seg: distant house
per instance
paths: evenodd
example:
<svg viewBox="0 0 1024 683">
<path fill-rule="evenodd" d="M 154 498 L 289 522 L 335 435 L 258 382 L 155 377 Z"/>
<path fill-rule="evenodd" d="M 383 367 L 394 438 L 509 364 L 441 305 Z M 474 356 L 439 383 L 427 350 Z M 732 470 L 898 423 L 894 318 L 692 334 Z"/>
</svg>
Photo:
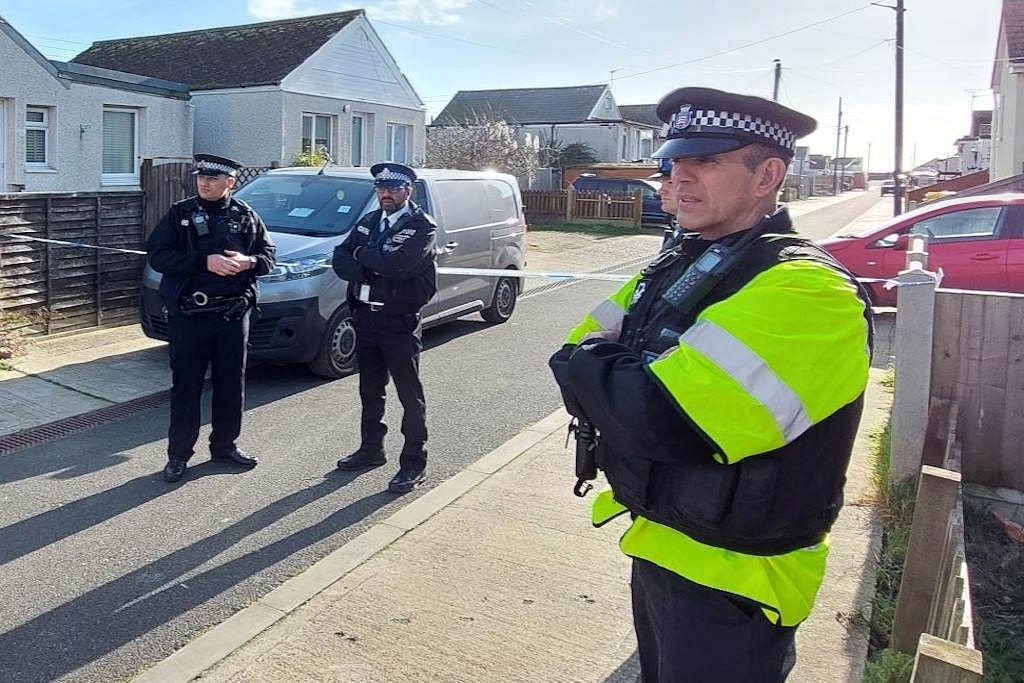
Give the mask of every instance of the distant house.
<svg viewBox="0 0 1024 683">
<path fill-rule="evenodd" d="M 650 154 L 657 150 L 666 139 L 667 125 L 658 118 L 656 111 L 657 104 L 645 104 L 641 105 L 618 105 L 619 110 L 624 121 L 635 123 L 653 128 L 651 148 L 643 158 L 648 158 Z"/>
<path fill-rule="evenodd" d="M 1024 0 L 1003 0 L 1001 17 L 991 82 L 995 104 L 992 117 L 991 179 L 997 180 L 1024 172 Z"/>
<path fill-rule="evenodd" d="M 174 160 L 191 158 L 193 133 L 188 87 L 181 83 L 114 70 L 48 60 L 0 16 L 0 132 L 0 191 L 93 191 L 138 188 L 141 159 Z"/>
<path fill-rule="evenodd" d="M 972 122 L 970 135 L 959 138 L 955 143 L 960 161 L 961 171 L 966 174 L 990 168 L 992 156 L 992 126 L 993 112 L 989 110 L 974 110 L 972 114 Z"/>
<path fill-rule="evenodd" d="M 483 117 L 500 119 L 516 126 L 525 135 L 536 136 L 544 147 L 554 139 L 564 144 L 583 143 L 591 147 L 602 162 L 638 161 L 650 159 L 654 133 L 659 130 L 662 124 L 629 120 L 623 115 L 607 85 L 491 90 L 459 91 L 434 120 L 432 126 L 463 125 Z"/>
<path fill-rule="evenodd" d="M 195 150 L 226 156 L 248 166 L 290 165 L 303 150 L 326 148 L 336 164 L 362 166 L 386 159 L 412 163 L 423 157 L 425 138 L 425 107 L 361 9 L 292 19 L 144 37 L 99 41 L 73 59 L 73 63 L 113 69 L 127 69 L 188 84 L 195 107 Z"/>
</svg>

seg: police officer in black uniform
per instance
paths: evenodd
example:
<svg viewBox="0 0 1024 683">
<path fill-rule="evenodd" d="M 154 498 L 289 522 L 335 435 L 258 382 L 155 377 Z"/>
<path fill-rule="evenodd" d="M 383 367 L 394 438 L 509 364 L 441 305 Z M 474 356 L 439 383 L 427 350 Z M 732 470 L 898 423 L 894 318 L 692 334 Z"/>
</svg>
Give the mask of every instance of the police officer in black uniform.
<svg viewBox="0 0 1024 683">
<path fill-rule="evenodd" d="M 671 170 L 672 164 L 671 159 L 659 159 L 659 170 L 651 175 L 647 179 L 658 181 L 659 185 L 658 193 L 663 211 L 672 217 L 670 223 L 664 229 L 661 250 L 671 249 L 686 233 L 679 224 L 676 217 L 677 207 L 677 201 L 674 189 L 674 184 L 671 179 Z"/>
<path fill-rule="evenodd" d="M 389 375 L 394 381 L 403 410 L 402 431 L 405 443 L 400 455 L 400 469 L 388 485 L 393 493 L 408 493 L 425 480 L 426 456 L 425 444 L 427 437 L 424 394 L 418 373 L 422 347 L 420 311 L 436 292 L 435 222 L 411 200 L 415 171 L 402 164 L 386 162 L 376 164 L 370 169 L 381 208 L 369 214 L 359 221 L 333 255 L 333 267 L 340 277 L 348 282 L 348 301 L 353 313 L 356 332 L 360 395 L 362 404 L 361 445 L 357 451 L 337 461 L 340 470 L 355 470 L 383 465 L 386 459 L 383 443 L 387 428 L 382 419 L 385 411 L 385 388 Z"/>
<path fill-rule="evenodd" d="M 258 461 L 235 446 L 240 432 L 244 398 L 244 377 L 250 313 L 257 299 L 256 277 L 268 273 L 275 265 L 276 249 L 259 215 L 247 205 L 231 196 L 241 165 L 227 158 L 206 154 L 197 154 L 193 174 L 197 176 L 197 195 L 175 203 L 156 227 L 148 240 L 148 257 L 151 266 L 163 275 L 159 291 L 167 311 L 170 363 L 172 371 L 171 410 L 168 438 L 168 461 L 163 474 L 168 483 L 182 478 L 197 439 L 200 425 L 200 399 L 206 368 L 210 365 L 213 389 L 210 451 L 213 459 L 252 468 Z"/>
</svg>

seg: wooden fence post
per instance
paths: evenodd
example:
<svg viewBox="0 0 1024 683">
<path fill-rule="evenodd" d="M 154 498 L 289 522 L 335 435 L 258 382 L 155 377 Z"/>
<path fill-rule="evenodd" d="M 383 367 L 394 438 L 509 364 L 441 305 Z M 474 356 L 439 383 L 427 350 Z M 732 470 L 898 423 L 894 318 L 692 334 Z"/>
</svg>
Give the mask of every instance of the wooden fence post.
<svg viewBox="0 0 1024 683">
<path fill-rule="evenodd" d="M 565 217 L 567 221 L 571 220 L 575 214 L 574 207 L 576 190 L 571 185 L 566 188 L 566 210 Z"/>
<path fill-rule="evenodd" d="M 931 372 L 935 301 L 936 275 L 915 265 L 897 276 L 897 310 L 895 336 L 895 383 L 892 415 L 890 473 L 893 483 L 915 475 L 921 465 L 927 428 L 931 386 Z"/>
<path fill-rule="evenodd" d="M 974 683 L 982 680 L 983 670 L 983 659 L 980 651 L 924 633 L 920 637 L 916 652 L 914 667 L 911 676 L 911 682 L 932 683 Z"/>
<path fill-rule="evenodd" d="M 94 249 L 96 274 L 95 297 L 96 312 L 95 316 L 96 326 L 102 325 L 102 312 L 101 308 L 102 302 L 102 261 L 101 254 L 102 250 Z M 95 200 L 95 213 L 96 223 L 95 238 L 97 246 L 101 245 L 101 222 L 102 203 L 101 196 L 97 194 Z"/>
<path fill-rule="evenodd" d="M 955 508 L 960 494 L 961 478 L 960 473 L 925 465 L 921 469 L 910 535 L 893 620 L 891 648 L 910 654 L 916 650 L 920 635 L 926 632 L 938 581 L 942 568 L 936 556 L 945 545 L 950 512 Z"/>
<path fill-rule="evenodd" d="M 634 227 L 638 230 L 642 228 L 643 208 L 643 192 L 638 190 L 634 192 L 633 216 L 634 220 Z"/>
<path fill-rule="evenodd" d="M 47 241 L 44 248 L 45 258 L 45 269 L 44 267 L 46 294 L 45 329 L 46 334 L 52 333 L 53 303 L 53 276 L 56 271 L 53 264 L 53 245 Z M 44 238 L 51 239 L 50 223 L 51 219 L 51 199 L 48 195 L 44 201 Z"/>
</svg>

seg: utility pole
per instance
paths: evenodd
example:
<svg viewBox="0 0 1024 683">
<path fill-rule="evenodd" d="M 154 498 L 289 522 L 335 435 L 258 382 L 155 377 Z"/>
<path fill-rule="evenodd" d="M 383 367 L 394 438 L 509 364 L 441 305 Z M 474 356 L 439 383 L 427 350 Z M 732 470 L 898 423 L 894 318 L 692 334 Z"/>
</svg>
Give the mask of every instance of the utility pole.
<svg viewBox="0 0 1024 683">
<path fill-rule="evenodd" d="M 835 154 L 833 160 L 833 195 L 838 195 L 838 160 L 840 153 L 840 139 L 842 132 L 843 125 L 842 122 L 842 97 L 839 98 L 838 116 Z"/>
<path fill-rule="evenodd" d="M 902 172 L 903 138 L 903 79 L 904 71 L 903 67 L 904 45 L 904 0 L 895 0 L 896 5 L 890 5 L 874 2 L 870 4 L 895 10 L 896 14 L 895 67 L 895 110 L 894 143 L 894 162 L 893 179 L 894 183 L 893 204 L 893 211 L 894 215 L 902 214 L 902 205 L 903 189 L 900 179 Z"/>
<path fill-rule="evenodd" d="M 893 210 L 894 216 L 902 213 L 903 201 L 903 189 L 900 177 L 902 173 L 903 135 L 903 82 L 904 70 L 903 66 L 904 50 L 904 0 L 896 0 L 895 10 L 896 14 L 895 95 L 895 132 L 894 136 L 895 150 Z"/>
<path fill-rule="evenodd" d="M 840 171 L 840 180 L 839 185 L 841 191 L 844 187 L 845 175 L 845 169 L 847 157 L 847 152 L 848 132 L 849 126 L 846 124 L 843 128 L 843 165 Z"/>
<path fill-rule="evenodd" d="M 868 142 L 866 159 L 864 168 L 865 174 L 865 190 L 869 186 L 870 180 L 870 169 L 871 147 L 871 141 Z"/>
<path fill-rule="evenodd" d="M 772 100 L 778 102 L 779 90 L 781 76 L 781 60 L 775 58 L 774 63 L 774 76 L 773 95 Z"/>
</svg>

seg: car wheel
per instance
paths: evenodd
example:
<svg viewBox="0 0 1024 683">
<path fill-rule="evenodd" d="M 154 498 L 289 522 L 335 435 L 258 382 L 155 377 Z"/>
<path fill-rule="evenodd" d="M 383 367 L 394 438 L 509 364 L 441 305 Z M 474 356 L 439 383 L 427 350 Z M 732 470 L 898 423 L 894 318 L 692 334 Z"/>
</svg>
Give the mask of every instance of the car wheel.
<svg viewBox="0 0 1024 683">
<path fill-rule="evenodd" d="M 356 369 L 356 333 L 351 314 L 347 307 L 343 306 L 336 311 L 327 324 L 318 354 L 308 366 L 313 373 L 331 379 L 339 378 L 353 373 Z"/>
<path fill-rule="evenodd" d="M 496 285 L 493 298 L 489 307 L 482 310 L 481 315 L 485 321 L 495 323 L 503 323 L 511 317 L 514 311 L 519 291 L 519 282 L 517 278 L 500 278 Z"/>
</svg>

